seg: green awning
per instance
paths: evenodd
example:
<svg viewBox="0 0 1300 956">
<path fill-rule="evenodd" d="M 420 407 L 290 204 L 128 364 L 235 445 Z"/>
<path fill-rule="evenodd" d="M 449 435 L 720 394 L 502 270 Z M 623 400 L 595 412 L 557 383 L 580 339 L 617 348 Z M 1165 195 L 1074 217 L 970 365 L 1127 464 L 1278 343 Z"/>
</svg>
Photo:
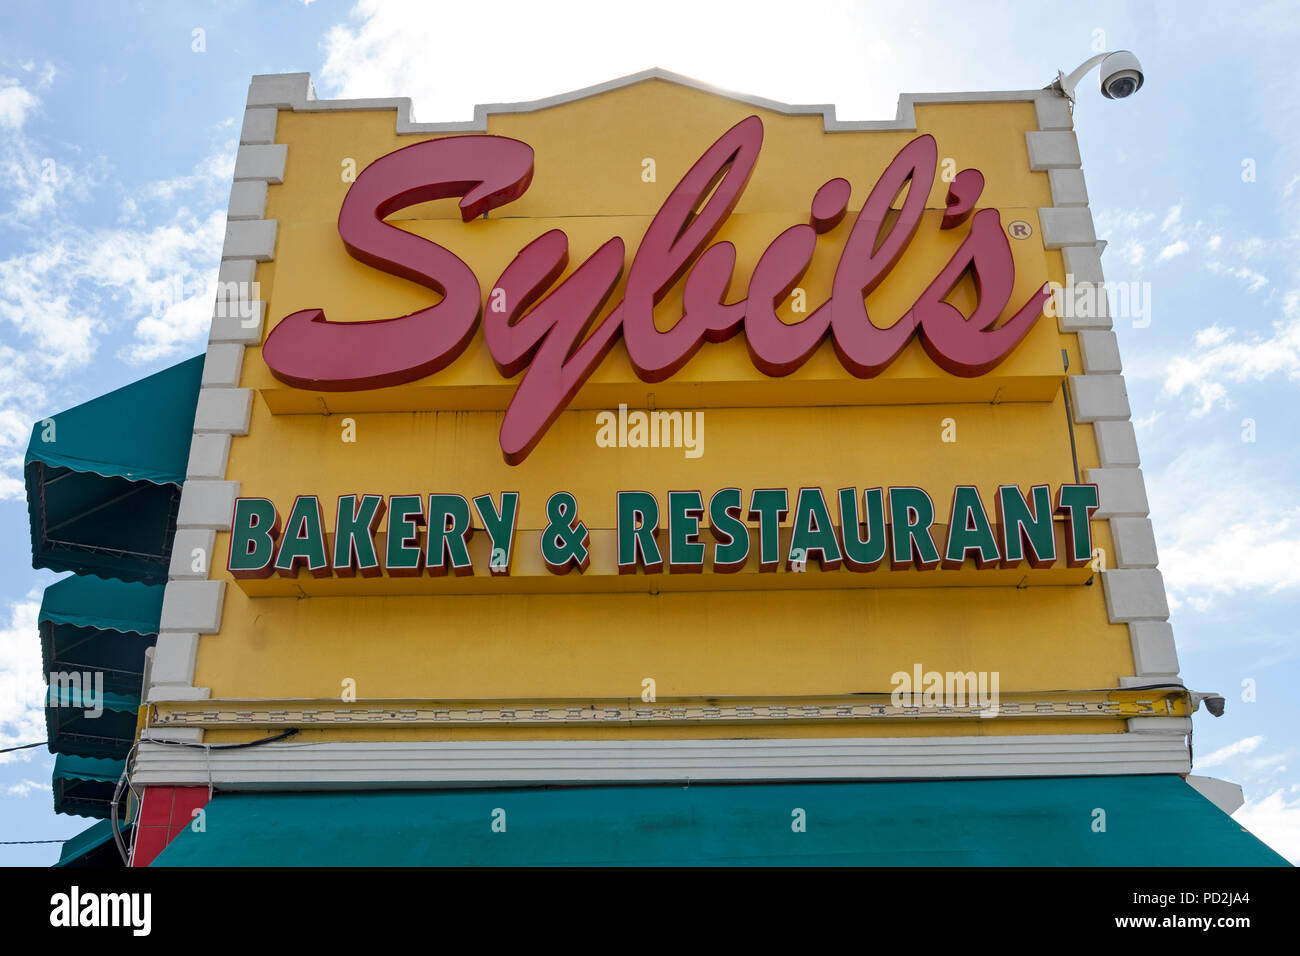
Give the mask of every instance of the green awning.
<svg viewBox="0 0 1300 956">
<path fill-rule="evenodd" d="M 77 674 L 79 679 L 49 686 L 45 706 L 48 746 L 52 752 L 77 756 L 121 759 L 127 755 L 133 741 L 138 721 L 139 695 L 118 694 L 83 686 L 85 674 Z M 92 711 L 86 708 L 91 704 L 97 705 Z"/>
<path fill-rule="evenodd" d="M 125 766 L 125 760 L 101 759 L 61 754 L 57 756 L 53 773 L 54 809 L 58 813 L 104 818 L 109 817 L 113 794 Z"/>
<path fill-rule="evenodd" d="M 145 651 L 156 642 L 160 620 L 164 586 L 121 581 L 90 576 L 72 575 L 45 589 L 38 621 L 41 638 L 44 673 L 103 673 L 106 691 L 138 694 L 143 678 Z"/>
<path fill-rule="evenodd" d="M 1285 861 L 1175 775 L 945 781 L 597 787 L 495 790 L 220 794 L 207 806 L 205 834 L 183 830 L 153 865 L 202 866 L 658 865 L 1065 866 L 1287 866 Z M 1105 811 L 1105 832 L 1094 831 L 1097 807 Z"/>
<path fill-rule="evenodd" d="M 79 627 L 145 635 L 158 634 L 164 587 L 93 577 L 70 576 L 45 589 L 39 616 L 39 621 Z"/>
<path fill-rule="evenodd" d="M 34 424 L 24 466 L 32 539 L 33 566 L 164 584 L 181 483 L 186 472 L 204 356 L 198 356 Z"/>
<path fill-rule="evenodd" d="M 112 821 L 105 818 L 68 840 L 64 842 L 59 861 L 54 865 L 58 867 L 91 867 L 122 866 L 121 858 L 113 839 Z M 129 844 L 130 836 L 130 828 L 122 826 L 122 839 Z"/>
</svg>

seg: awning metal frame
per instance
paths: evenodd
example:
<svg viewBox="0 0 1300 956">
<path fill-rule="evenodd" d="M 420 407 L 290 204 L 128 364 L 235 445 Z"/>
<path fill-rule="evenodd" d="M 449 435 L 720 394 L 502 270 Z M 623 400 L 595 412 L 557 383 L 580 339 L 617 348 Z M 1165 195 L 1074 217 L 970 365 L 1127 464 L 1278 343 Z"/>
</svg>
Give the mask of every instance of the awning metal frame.
<svg viewBox="0 0 1300 956">
<path fill-rule="evenodd" d="M 58 481 L 75 474 L 84 474 L 67 468 L 52 478 L 47 476 L 51 470 L 45 462 L 37 461 L 32 463 L 36 471 L 35 481 L 38 494 L 40 545 L 42 551 L 54 546 L 95 555 L 135 558 L 165 570 L 170 562 L 170 542 L 174 539 L 175 525 L 179 509 L 180 487 L 173 484 L 160 485 L 147 481 L 132 482 L 129 490 L 53 526 L 48 526 L 47 489 Z M 102 545 L 94 545 L 51 537 L 50 533 L 149 488 L 170 487 L 168 511 L 157 553 L 139 551 Z"/>
</svg>

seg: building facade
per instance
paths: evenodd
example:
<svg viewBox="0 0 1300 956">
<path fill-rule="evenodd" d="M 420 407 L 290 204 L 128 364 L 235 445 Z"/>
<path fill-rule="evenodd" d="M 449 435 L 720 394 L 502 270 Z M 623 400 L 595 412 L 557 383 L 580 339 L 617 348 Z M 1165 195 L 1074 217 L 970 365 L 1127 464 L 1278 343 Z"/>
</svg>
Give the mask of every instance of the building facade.
<svg viewBox="0 0 1300 956">
<path fill-rule="evenodd" d="M 561 97 L 479 108 L 472 122 L 415 123 L 407 100 L 318 101 L 306 73 L 253 77 L 242 130 L 207 354 L 55 418 L 54 441 L 35 426 L 27 468 L 36 564 L 78 573 L 51 588 L 42 615 L 49 673 L 113 672 L 115 724 L 67 718 L 75 691 L 51 689 L 51 742 L 66 755 L 55 802 L 108 817 L 135 866 L 241 864 L 866 863 L 1226 865 L 1282 862 L 1228 817 L 1232 794 L 1189 776 L 1193 694 L 1182 684 L 1069 102 L 1056 91 L 903 96 L 893 122 L 839 122 L 832 107 L 786 107 L 653 70 Z M 131 440 L 106 425 L 112 403 L 161 420 Z"/>
</svg>

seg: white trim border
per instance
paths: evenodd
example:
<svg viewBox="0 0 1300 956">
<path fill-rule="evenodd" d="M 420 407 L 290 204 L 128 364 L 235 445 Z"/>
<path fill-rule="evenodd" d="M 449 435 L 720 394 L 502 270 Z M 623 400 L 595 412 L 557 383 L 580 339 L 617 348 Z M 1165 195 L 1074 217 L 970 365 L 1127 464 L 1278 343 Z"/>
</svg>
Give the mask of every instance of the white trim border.
<svg viewBox="0 0 1300 956">
<path fill-rule="evenodd" d="M 1058 316 L 1058 331 L 1076 335 L 1083 368 L 1067 378 L 1075 423 L 1093 426 L 1101 466 L 1086 469 L 1085 481 L 1098 484 L 1101 506 L 1095 517 L 1109 520 L 1115 549 L 1100 574 L 1109 620 L 1129 627 L 1136 674 L 1119 679 L 1122 687 L 1182 683 L 1162 576 L 1157 568 L 1157 553 L 1118 346 L 1109 315 L 1097 237 L 1088 204 L 1079 151 L 1071 123 L 1048 132 L 1026 133 L 1031 169 L 1047 170 L 1053 206 L 1039 209 L 1045 247 L 1062 251 L 1068 284 L 1096 293 L 1090 298 L 1100 307 L 1085 317 Z M 1190 730 L 1190 718 L 1155 724 L 1148 717 L 1129 720 L 1130 730 L 1151 733 Z"/>
<path fill-rule="evenodd" d="M 225 480 L 232 437 L 248 433 L 254 397 L 253 390 L 239 387 L 246 347 L 260 345 L 265 321 L 265 302 L 254 296 L 257 263 L 273 260 L 279 223 L 265 218 L 269 185 L 283 183 L 288 146 L 274 143 L 277 110 L 249 108 L 245 112 L 229 200 L 219 280 L 197 406 L 186 481 L 183 486 L 158 638 L 147 701 L 209 699 L 210 689 L 193 686 L 199 636 L 220 631 L 226 583 L 211 578 L 216 532 L 229 529 L 229 520 L 240 483 Z M 202 739 L 201 729 L 150 729 L 154 738 L 196 742 Z M 250 105 L 260 84 L 257 77 L 250 88 Z"/>
<path fill-rule="evenodd" d="M 131 782 L 136 785 L 211 785 L 228 790 L 361 789 L 722 781 L 883 780 L 1189 773 L 1190 757 L 1181 735 L 1120 733 L 1116 734 L 882 738 L 463 741 L 367 742 L 355 741 L 305 742 L 284 741 L 232 750 L 208 750 L 142 741 Z"/>
</svg>

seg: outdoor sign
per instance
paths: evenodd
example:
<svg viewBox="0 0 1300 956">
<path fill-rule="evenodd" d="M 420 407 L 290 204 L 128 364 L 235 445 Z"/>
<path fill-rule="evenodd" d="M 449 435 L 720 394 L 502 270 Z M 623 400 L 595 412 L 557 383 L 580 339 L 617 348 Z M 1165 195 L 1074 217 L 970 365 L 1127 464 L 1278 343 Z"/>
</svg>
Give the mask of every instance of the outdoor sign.
<svg viewBox="0 0 1300 956">
<path fill-rule="evenodd" d="M 892 363 L 915 335 L 935 364 L 956 376 L 977 377 L 998 365 L 1025 336 L 1049 299 L 1046 282 L 999 324 L 1015 283 L 1015 264 L 996 208 L 977 209 L 985 178 L 976 168 L 954 173 L 937 228 L 956 229 L 971 220 L 960 245 L 902 316 L 873 321 L 863 298 L 887 280 L 919 229 L 940 158 L 934 136 L 918 135 L 890 160 L 842 236 L 830 297 L 797 321 L 785 322 L 777 311 L 800 283 L 817 251 L 818 236 L 833 232 L 846 215 L 853 186 L 842 177 L 825 181 L 811 198 L 807 222 L 790 225 L 765 247 L 749 275 L 746 297 L 728 303 L 727 291 L 735 284 L 736 248 L 729 240 L 710 245 L 739 202 L 761 154 L 763 123 L 751 115 L 718 138 L 669 193 L 635 248 L 621 301 L 592 329 L 624 272 L 627 243 L 615 235 L 555 285 L 569 262 L 569 239 L 562 229 L 550 229 L 521 249 L 490 289 L 483 333 L 496 366 L 507 379 L 525 370 L 502 421 L 501 446 L 508 462 L 521 462 L 621 336 L 634 372 L 645 382 L 661 382 L 678 372 L 706 342 L 721 342 L 742 332 L 754 367 L 768 376 L 785 376 L 801 367 L 828 336 L 843 368 L 854 377 L 871 379 Z M 351 185 L 338 215 L 338 233 L 355 260 L 438 291 L 443 301 L 402 317 L 332 322 L 320 307 L 287 315 L 267 338 L 262 355 L 275 377 L 291 385 L 330 391 L 355 391 L 405 384 L 438 372 L 463 354 L 483 314 L 481 286 L 472 269 L 451 250 L 383 221 L 393 213 L 421 203 L 457 196 L 466 223 L 522 197 L 533 179 L 534 150 L 519 140 L 487 135 L 443 138 L 406 146 L 374 161 Z M 655 306 L 680 281 L 683 305 L 662 331 L 657 324 Z M 978 300 L 968 316 L 945 300 L 960 280 L 972 280 Z"/>
<path fill-rule="evenodd" d="M 833 521 L 825 493 L 818 487 L 799 487 L 786 542 L 780 525 L 792 514 L 788 489 L 754 489 L 746 510 L 741 489 L 733 487 L 712 493 L 707 504 L 700 491 L 669 491 L 666 510 L 651 492 L 618 491 L 616 541 L 618 573 L 665 571 L 677 573 L 734 573 L 747 567 L 755 551 L 758 571 L 804 570 L 810 559 L 823 571 L 874 572 L 888 557 L 888 569 L 960 569 L 969 559 L 976 568 L 1051 568 L 1060 556 L 1067 568 L 1081 568 L 1093 562 L 1090 518 L 1099 506 L 1096 485 L 1061 485 L 1053 498 L 1047 485 L 1034 486 L 1031 503 L 1015 485 L 997 489 L 995 525 L 975 485 L 954 488 L 948 525 L 936 527 L 935 501 L 919 487 L 838 490 L 838 521 Z M 285 524 L 273 501 L 262 498 L 241 498 L 236 501 L 228 570 L 237 578 L 297 577 L 301 569 L 316 577 L 463 575 L 476 573 L 469 543 L 476 527 L 469 500 L 458 494 L 430 494 L 426 502 L 420 495 L 379 496 L 340 495 L 330 535 L 318 495 L 297 496 Z M 576 497 L 559 491 L 546 500 L 547 524 L 536 539 L 544 565 L 553 575 L 588 570 L 590 531 L 579 517 Z M 476 521 L 487 531 L 490 574 L 510 575 L 516 537 L 519 493 L 475 496 Z M 1053 516 L 1063 518 L 1064 546 L 1059 546 Z M 699 539 L 706 512 L 712 549 Z M 661 527 L 666 533 L 666 550 L 658 544 Z M 753 548 L 746 520 L 755 524 Z M 378 531 L 387 514 L 387 533 Z"/>
<path fill-rule="evenodd" d="M 480 127 L 405 128 L 391 105 L 259 107 L 274 116 L 245 168 L 268 181 L 254 278 L 265 322 L 249 334 L 229 392 L 250 395 L 248 423 L 229 439 L 209 565 L 193 576 L 226 582 L 217 618 L 197 643 L 191 700 L 157 705 L 154 720 L 205 727 L 213 740 L 239 740 L 238 712 L 277 727 L 274 700 L 373 702 L 375 726 L 316 726 L 320 739 L 522 739 L 548 735 L 584 740 L 651 731 L 582 715 L 626 713 L 591 701 L 677 699 L 687 714 L 767 714 L 746 732 L 759 737 L 1123 732 L 1128 713 L 1100 703 L 1083 723 L 1069 718 L 1069 694 L 1116 687 L 1135 670 L 1127 625 L 1111 622 L 1099 578 L 1112 549 L 1094 430 L 1068 413 L 1066 377 L 1082 365 L 1077 337 L 1058 328 L 1050 290 L 1068 280 L 1060 252 L 1046 244 L 1039 210 L 1053 205 L 1047 174 L 1031 168 L 1025 135 L 1040 130 L 1034 99 L 914 103 L 915 122 L 831 129 L 822 112 L 748 101 L 656 76 L 566 99 L 483 111 Z M 1003 695 L 1057 694 L 1048 710 L 1002 708 L 991 721 L 864 725 L 843 695 L 888 692 L 916 671 L 986 675 Z M 815 727 L 781 718 L 784 705 L 713 705 L 710 701 L 795 696 L 828 700 Z M 666 710 L 656 734 L 710 737 L 731 732 L 702 718 L 673 727 Z M 525 712 L 498 702 L 528 699 L 531 714 L 568 714 L 567 725 L 480 717 Z M 375 701 L 413 701 L 406 725 Z"/>
</svg>

